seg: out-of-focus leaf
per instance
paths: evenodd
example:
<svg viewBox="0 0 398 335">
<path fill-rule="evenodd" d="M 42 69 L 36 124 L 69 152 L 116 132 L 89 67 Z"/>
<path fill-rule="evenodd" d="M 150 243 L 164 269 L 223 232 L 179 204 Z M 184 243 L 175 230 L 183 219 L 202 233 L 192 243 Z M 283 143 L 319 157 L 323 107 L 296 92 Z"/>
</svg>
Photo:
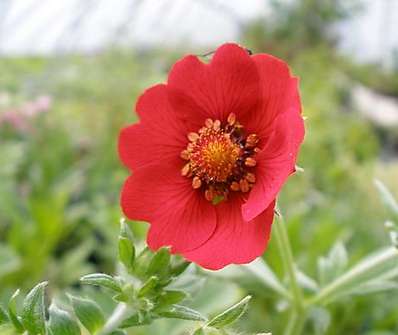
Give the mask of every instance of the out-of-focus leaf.
<svg viewBox="0 0 398 335">
<path fill-rule="evenodd" d="M 23 305 L 22 316 L 21 316 L 24 327 L 29 333 L 35 334 L 45 334 L 45 307 L 44 300 L 45 288 L 48 283 L 46 282 L 42 282 L 34 287 L 28 294 L 24 300 Z"/>
<path fill-rule="evenodd" d="M 331 316 L 328 310 L 324 308 L 320 307 L 314 307 L 310 309 L 309 313 L 309 317 L 313 323 L 314 327 L 315 334 L 313 335 L 321 335 L 325 334 L 330 324 L 331 320 Z"/>
<path fill-rule="evenodd" d="M 16 306 L 16 299 L 20 292 L 19 288 L 12 296 L 9 301 L 8 306 L 8 313 L 11 321 L 17 331 L 21 333 L 24 331 L 24 328 L 21 322 L 21 320 L 17 313 Z"/>
<path fill-rule="evenodd" d="M 110 335 L 127 335 L 126 331 L 119 329 L 116 330 L 109 334 Z"/>
<path fill-rule="evenodd" d="M 398 215 L 398 204 L 397 202 L 391 193 L 385 185 L 380 181 L 376 179 L 374 182 L 376 187 L 378 190 L 382 200 L 386 207 L 393 213 L 397 215 Z"/>
<path fill-rule="evenodd" d="M 147 272 L 148 276 L 157 275 L 158 277 L 162 277 L 167 274 L 169 266 L 170 260 L 170 253 L 168 249 L 166 248 L 161 248 L 153 257 L 148 267 Z"/>
<path fill-rule="evenodd" d="M 84 284 L 94 285 L 104 287 L 114 291 L 120 293 L 122 290 L 119 283 L 116 279 L 109 275 L 101 273 L 94 273 L 96 274 L 91 274 L 84 276 L 81 278 L 81 282 Z"/>
<path fill-rule="evenodd" d="M 318 265 L 319 279 L 322 286 L 330 282 L 342 274 L 346 268 L 348 263 L 348 257 L 347 252 L 344 246 L 341 242 L 336 242 L 334 246 L 331 249 L 327 257 L 320 257 L 318 261 Z"/>
<path fill-rule="evenodd" d="M 203 328 L 199 328 L 195 330 L 192 335 L 205 335 Z"/>
<path fill-rule="evenodd" d="M 8 246 L 1 243 L 0 244 L 0 278 L 18 269 L 21 264 L 21 262 L 18 256 L 15 251 L 14 251 Z"/>
<path fill-rule="evenodd" d="M 298 269 L 296 269 L 296 272 L 297 280 L 301 287 L 311 292 L 315 292 L 319 290 L 319 287 L 316 281 Z"/>
<path fill-rule="evenodd" d="M 264 260 L 260 258 L 258 258 L 249 264 L 241 266 L 242 270 L 244 270 L 248 272 L 255 277 L 266 287 L 287 298 L 289 298 L 289 293 L 280 281 L 275 274 Z"/>
<path fill-rule="evenodd" d="M 199 312 L 185 306 L 177 305 L 173 305 L 167 310 L 166 310 L 156 313 L 160 316 L 166 318 L 171 318 L 188 320 L 197 321 L 206 321 L 207 319 L 199 313 Z"/>
<path fill-rule="evenodd" d="M 368 294 L 375 293 L 392 290 L 398 290 L 398 282 L 388 281 L 379 280 L 375 280 L 364 284 L 357 287 L 349 291 L 342 292 L 346 295 L 350 294 L 357 295 L 364 295 Z"/>
<path fill-rule="evenodd" d="M 4 324 L 9 322 L 9 318 L 7 312 L 2 308 L 4 307 L 0 306 L 0 325 Z"/>
<path fill-rule="evenodd" d="M 73 296 L 69 296 L 72 303 L 73 308 L 76 315 L 80 321 L 88 331 L 93 335 L 97 330 L 101 329 L 105 322 L 105 319 L 101 309 L 100 308 L 97 303 L 91 300 Z"/>
<path fill-rule="evenodd" d="M 344 296 L 352 294 L 352 291 L 368 283 L 375 283 L 381 280 L 387 280 L 388 276 L 395 275 L 398 261 L 398 249 L 391 247 L 372 254 L 366 257 L 349 270 L 321 289 L 312 301 L 319 302 L 328 302 Z"/>
<path fill-rule="evenodd" d="M 81 333 L 80 329 L 77 323 L 68 312 L 59 308 L 53 303 L 49 308 L 49 318 L 48 327 L 52 334 L 53 335 L 80 335 Z"/>
<path fill-rule="evenodd" d="M 246 311 L 248 307 L 248 304 L 251 298 L 251 296 L 246 296 L 246 297 L 236 304 L 232 306 L 225 311 L 216 316 L 207 323 L 206 326 L 215 328 L 220 329 L 238 320 Z"/>
<path fill-rule="evenodd" d="M 385 224 L 385 226 L 388 230 L 391 242 L 394 247 L 398 248 L 398 225 L 391 221 L 387 221 Z"/>
</svg>

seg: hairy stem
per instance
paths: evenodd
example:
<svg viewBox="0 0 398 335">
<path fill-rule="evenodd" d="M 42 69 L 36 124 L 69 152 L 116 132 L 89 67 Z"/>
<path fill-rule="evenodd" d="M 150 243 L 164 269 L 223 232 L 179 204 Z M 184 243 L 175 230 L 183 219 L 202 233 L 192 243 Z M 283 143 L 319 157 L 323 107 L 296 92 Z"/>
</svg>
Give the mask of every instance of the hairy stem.
<svg viewBox="0 0 398 335">
<path fill-rule="evenodd" d="M 126 303 L 119 303 L 110 317 L 107 321 L 103 328 L 99 333 L 99 335 L 107 335 L 111 333 L 119 327 L 123 321 L 127 318 L 130 311 Z"/>
<path fill-rule="evenodd" d="M 281 215 L 279 216 L 277 221 L 274 225 L 274 231 L 279 252 L 283 263 L 284 269 L 288 278 L 292 297 L 292 302 L 290 319 L 285 330 L 284 335 L 297 335 L 301 334 L 306 317 L 303 295 L 297 279 L 296 270 L 292 250 L 285 223 Z"/>
</svg>

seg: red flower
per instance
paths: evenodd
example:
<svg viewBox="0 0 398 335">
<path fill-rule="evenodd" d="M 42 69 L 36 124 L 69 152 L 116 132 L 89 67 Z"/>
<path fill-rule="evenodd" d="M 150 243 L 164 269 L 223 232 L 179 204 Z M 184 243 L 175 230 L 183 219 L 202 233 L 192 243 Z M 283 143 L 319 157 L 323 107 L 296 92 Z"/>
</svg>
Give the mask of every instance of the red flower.
<svg viewBox="0 0 398 335">
<path fill-rule="evenodd" d="M 231 263 L 241 264 L 250 262 L 263 253 L 268 241 L 274 213 L 275 198 L 289 175 L 295 171 L 295 163 L 299 148 L 304 136 L 304 128 L 296 78 L 292 77 L 287 65 L 283 61 L 266 54 L 249 55 L 246 50 L 235 44 L 225 44 L 218 48 L 209 64 L 202 63 L 196 56 L 188 55 L 174 65 L 169 75 L 167 84 L 162 84 L 149 88 L 139 99 L 135 108 L 141 121 L 120 131 L 119 152 L 122 161 L 133 173 L 125 182 L 121 196 L 121 206 L 126 216 L 131 219 L 149 221 L 150 225 L 147 241 L 150 248 L 155 250 L 163 246 L 170 246 L 173 253 L 178 253 L 208 269 L 219 269 Z"/>
</svg>

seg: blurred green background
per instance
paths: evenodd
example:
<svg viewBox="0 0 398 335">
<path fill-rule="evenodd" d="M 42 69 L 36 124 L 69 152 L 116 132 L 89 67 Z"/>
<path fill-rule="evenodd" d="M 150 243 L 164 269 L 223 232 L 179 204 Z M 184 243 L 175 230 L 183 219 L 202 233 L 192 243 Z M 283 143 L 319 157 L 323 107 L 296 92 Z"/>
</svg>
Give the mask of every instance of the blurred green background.
<svg viewBox="0 0 398 335">
<path fill-rule="evenodd" d="M 147 46 L 109 42 L 105 47 L 91 51 L 67 50 L 33 55 L 5 53 L 0 57 L 0 301 L 5 302 L 16 288 L 29 289 L 38 281 L 49 280 L 51 295 L 83 289 L 78 284 L 79 276 L 93 271 L 114 272 L 118 224 L 121 213 L 118 201 L 120 188 L 127 173 L 118 160 L 116 147 L 119 129 L 136 120 L 133 110 L 135 99 L 147 87 L 166 80 L 168 68 L 185 53 L 205 53 L 215 47 L 209 42 L 206 46 L 184 41 Z M 347 245 L 352 264 L 365 254 L 389 243 L 383 224 L 388 217 L 375 189 L 373 179 L 380 178 L 398 197 L 398 59 L 392 54 L 390 64 L 359 61 L 338 49 L 340 35 L 335 27 L 366 9 L 360 1 L 297 0 L 293 1 L 266 1 L 271 14 L 254 18 L 237 25 L 236 40 L 255 52 L 271 53 L 289 62 L 293 72 L 301 78 L 301 89 L 307 133 L 298 163 L 305 171 L 290 178 L 280 197 L 280 206 L 289 224 L 289 231 L 298 265 L 311 276 L 316 277 L 318 257 L 325 255 L 338 239 Z M 249 278 L 221 281 L 206 273 L 206 281 L 195 282 L 192 303 L 203 312 L 214 313 L 248 292 L 254 296 L 249 313 L 238 323 L 238 329 L 250 332 L 271 330 L 277 335 L 286 320 L 284 309 L 275 296 Z M 314 311 L 307 329 L 308 334 L 337 334 L 393 335 L 398 333 L 398 292 L 356 297 L 332 306 L 330 310 L 333 321 L 329 324 L 324 310 Z M 130 334 L 181 334 L 181 323 L 161 321 L 134 331 Z M 279 258 L 272 240 L 265 258 L 278 273 L 282 273 Z M 138 239 L 144 240 L 147 225 L 133 222 L 132 227 Z M 215 12 L 225 18 L 229 8 L 221 0 Z M 145 0 L 129 8 L 134 15 Z M 84 23 L 86 19 L 84 12 L 77 18 Z M 105 310 L 109 310 L 109 301 L 103 300 Z M 86 294 L 101 295 L 93 289 Z M 153 31 L 165 28 L 154 24 Z M 173 28 L 167 32 L 173 40 Z M 122 31 L 117 40 L 124 40 Z M 216 3 L 203 1 L 211 7 Z M 11 34 L 2 38 L 12 39 Z"/>
</svg>

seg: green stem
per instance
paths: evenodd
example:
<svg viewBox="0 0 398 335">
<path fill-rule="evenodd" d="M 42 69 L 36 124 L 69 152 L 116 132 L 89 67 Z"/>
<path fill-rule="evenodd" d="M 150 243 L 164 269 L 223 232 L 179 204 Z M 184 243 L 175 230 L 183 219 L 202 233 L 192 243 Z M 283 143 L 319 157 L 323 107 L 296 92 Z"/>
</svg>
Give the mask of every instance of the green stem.
<svg viewBox="0 0 398 335">
<path fill-rule="evenodd" d="M 103 328 L 99 333 L 99 335 L 107 335 L 111 333 L 119 327 L 122 323 L 128 316 L 130 313 L 130 311 L 126 303 L 119 303 L 116 307 L 114 311 L 106 323 Z"/>
<path fill-rule="evenodd" d="M 284 268 L 288 277 L 294 304 L 298 307 L 303 308 L 303 297 L 301 289 L 298 283 L 293 255 L 286 227 L 283 219 L 280 215 L 278 219 L 274 226 L 274 234 L 275 232 L 279 252 L 283 262 Z"/>
<path fill-rule="evenodd" d="M 291 246 L 285 223 L 281 215 L 279 216 L 273 228 L 274 229 L 274 233 L 281 258 L 283 263 L 284 269 L 288 277 L 292 298 L 292 307 L 289 322 L 285 330 L 284 335 L 297 335 L 301 334 L 306 318 L 306 314 L 303 294 L 297 278 L 296 269 Z"/>
</svg>

